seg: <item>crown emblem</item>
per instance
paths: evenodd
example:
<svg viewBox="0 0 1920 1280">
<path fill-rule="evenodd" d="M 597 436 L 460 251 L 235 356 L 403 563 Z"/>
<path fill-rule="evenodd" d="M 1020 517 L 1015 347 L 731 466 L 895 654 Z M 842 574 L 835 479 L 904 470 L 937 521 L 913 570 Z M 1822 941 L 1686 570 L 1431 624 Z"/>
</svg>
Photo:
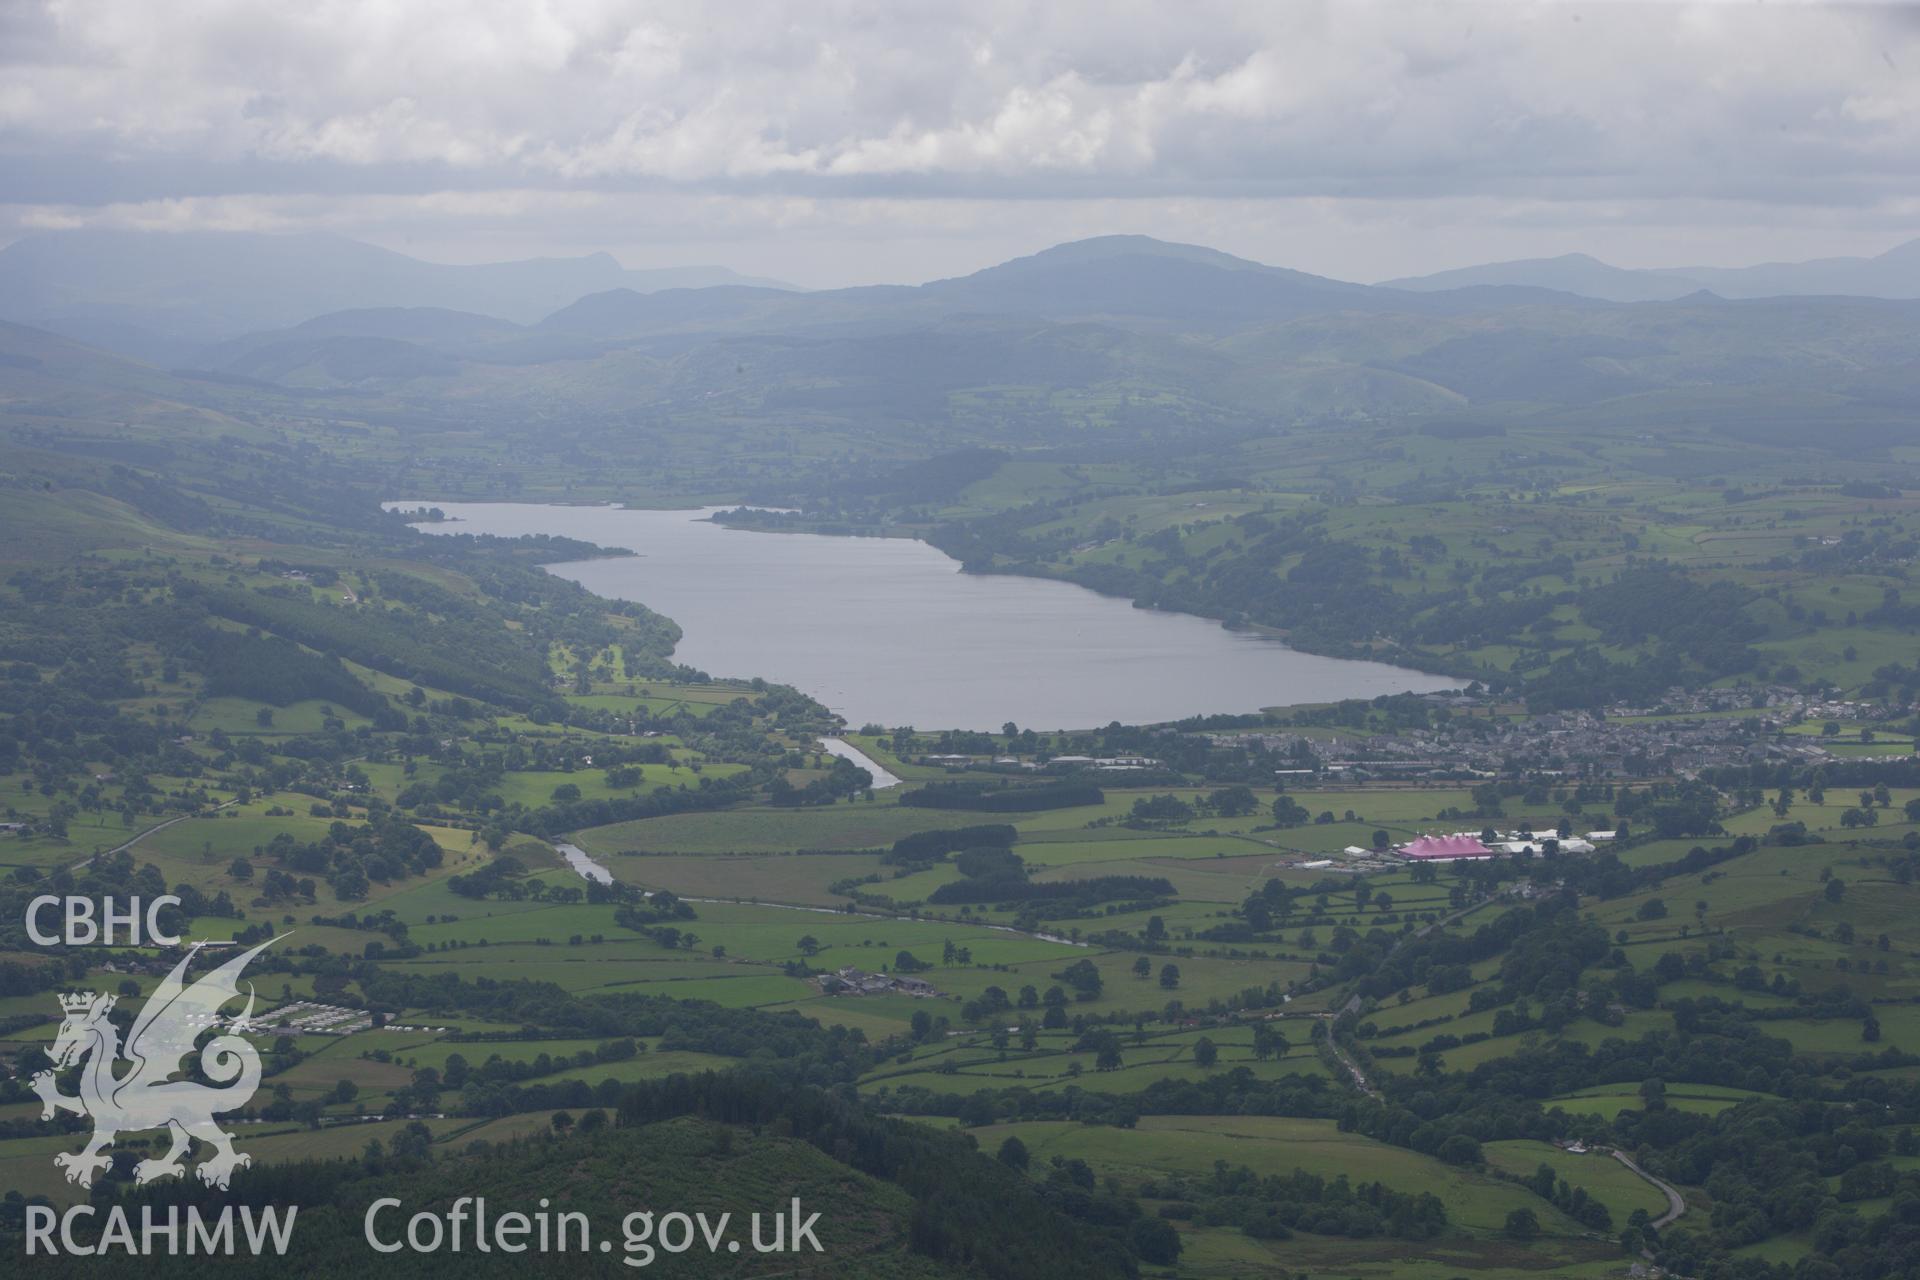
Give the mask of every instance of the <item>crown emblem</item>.
<svg viewBox="0 0 1920 1280">
<path fill-rule="evenodd" d="M 203 1044 L 203 1035 L 222 1023 L 220 1008 L 240 997 L 240 978 L 247 964 L 275 940 L 269 938 L 189 983 L 186 975 L 197 948 L 181 956 L 124 1029 L 106 1019 L 119 996 L 99 991 L 54 992 L 65 1017 L 46 1052 L 47 1065 L 28 1081 L 41 1101 L 40 1119 L 50 1120 L 63 1110 L 92 1121 L 93 1135 L 83 1150 L 56 1152 L 54 1162 L 69 1182 L 86 1189 L 116 1160 L 104 1152 L 123 1134 L 158 1128 L 170 1131 L 174 1143 L 166 1154 L 132 1165 L 135 1185 L 192 1173 L 208 1186 L 226 1190 L 235 1171 L 251 1162 L 213 1118 L 242 1108 L 261 1084 L 262 1066 L 259 1050 L 241 1034 L 255 1008 L 254 992 L 248 988 L 246 1012 Z M 212 1147 L 213 1153 L 191 1169 L 183 1162 L 195 1142 Z M 175 1080 L 183 1056 L 196 1054 L 195 1079 Z M 79 1087 L 76 1095 L 60 1093 L 63 1073 Z"/>
</svg>

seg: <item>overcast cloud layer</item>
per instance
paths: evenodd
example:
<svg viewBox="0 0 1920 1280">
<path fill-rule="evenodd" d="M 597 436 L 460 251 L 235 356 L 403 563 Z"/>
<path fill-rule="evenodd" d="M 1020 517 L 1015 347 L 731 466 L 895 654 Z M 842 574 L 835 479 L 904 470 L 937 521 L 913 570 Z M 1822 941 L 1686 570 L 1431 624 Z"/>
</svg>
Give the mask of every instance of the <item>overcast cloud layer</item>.
<svg viewBox="0 0 1920 1280">
<path fill-rule="evenodd" d="M 328 229 L 449 261 L 610 249 L 632 266 L 708 261 L 815 285 L 933 278 L 1085 234 L 1130 230 L 1204 243 L 1290 266 L 1363 280 L 1527 254 L 1587 250 L 1627 265 L 1721 264 L 1877 250 L 1920 233 L 1920 12 L 1898 6 L 1572 4 L 1004 3 L 616 3 L 611 0 L 0 0 L 0 239 L 61 226 Z"/>
</svg>

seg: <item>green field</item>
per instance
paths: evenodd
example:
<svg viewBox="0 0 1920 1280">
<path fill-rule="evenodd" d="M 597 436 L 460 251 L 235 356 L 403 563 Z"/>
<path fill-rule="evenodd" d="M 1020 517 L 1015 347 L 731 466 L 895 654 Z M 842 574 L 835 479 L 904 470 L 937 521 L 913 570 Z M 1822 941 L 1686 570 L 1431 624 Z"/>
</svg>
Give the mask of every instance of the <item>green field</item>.
<svg viewBox="0 0 1920 1280">
<path fill-rule="evenodd" d="M 1344 1175 L 1355 1181 L 1378 1180 L 1400 1190 L 1433 1192 L 1447 1205 L 1449 1216 L 1471 1232 L 1494 1234 L 1512 1208 L 1532 1207 L 1561 1234 L 1576 1235 L 1579 1229 L 1523 1190 L 1460 1171 L 1414 1153 L 1337 1131 L 1330 1122 L 1252 1117 L 1143 1117 L 1137 1128 L 1129 1130 L 1044 1122 L 976 1129 L 983 1146 L 995 1146 L 1007 1133 L 1017 1133 L 1038 1156 L 1073 1156 L 1128 1178 L 1166 1172 L 1193 1174 L 1208 1172 L 1220 1158 L 1261 1172 L 1286 1173 L 1298 1168 L 1328 1178 Z"/>
<path fill-rule="evenodd" d="M 1625 1223 L 1636 1209 L 1656 1218 L 1667 1210 L 1665 1195 L 1610 1157 L 1599 1154 L 1573 1155 L 1550 1144 L 1530 1141 L 1511 1141 L 1486 1144 L 1485 1150 L 1490 1167 L 1520 1177 L 1531 1177 L 1542 1163 L 1553 1168 L 1558 1177 L 1572 1186 L 1581 1187 L 1609 1208 L 1615 1221 Z"/>
<path fill-rule="evenodd" d="M 332 1159 L 401 1185 L 477 1144 L 504 1144 L 513 1179 L 631 1201 L 650 1188 L 736 1196 L 804 1185 L 868 1206 L 874 1274 L 931 1280 L 943 1270 L 904 1250 L 912 1198 L 854 1176 L 837 1141 L 880 1107 L 968 1136 L 987 1155 L 1018 1135 L 1033 1158 L 994 1211 L 1045 1203 L 1053 1236 L 1082 1202 L 1122 1223 L 1168 1209 L 1183 1254 L 1143 1275 L 1391 1280 L 1620 1275 L 1643 1248 L 1675 1247 L 1668 1273 L 1720 1274 L 1732 1259 L 1830 1260 L 1852 1214 L 1874 1241 L 1920 1185 L 1904 1126 L 1920 1109 L 1920 851 L 1911 594 L 1920 458 L 1897 404 L 1908 344 L 1889 307 L 1823 311 L 1820 330 L 1756 304 L 1561 310 L 1544 302 L 1497 316 L 1326 317 L 1222 333 L 1134 333 L 1105 312 L 1072 335 L 1076 359 L 1126 367 L 1087 386 L 961 385 L 909 404 L 887 388 L 778 372 L 813 347 L 743 344 L 704 369 L 677 347 L 584 349 L 565 362 L 452 358 L 458 413 L 418 388 L 298 365 L 299 394 L 117 365 L 95 386 L 103 357 L 0 326 L 3 647 L 1 896 L 173 890 L 195 900 L 194 940 L 288 934 L 257 973 L 264 1089 L 234 1126 L 263 1166 Z M 978 571 L 1032 574 L 1201 615 L 1320 654 L 1418 664 L 1477 689 L 1279 708 L 1251 684 L 1207 722 L 1056 730 L 846 725 L 805 691 L 686 669 L 676 622 L 541 570 L 592 547 L 421 537 L 370 514 L 398 475 L 429 503 L 488 497 L 668 505 L 790 494 L 790 527 L 924 538 Z M 76 1145 L 25 1093 L 71 989 L 118 993 L 133 1014 L 166 966 L 104 951 L 46 961 L 11 938 L 0 962 L 0 1189 L 74 1202 L 51 1157 Z M 1225 1163 L 1438 1196 L 1449 1221 L 1436 1237 L 1245 1234 L 1249 1205 L 1178 1203 Z M 600 1136 L 558 1134 L 657 1080 L 744 1068 L 849 1111 L 723 1128 L 704 1116 Z M 1632 827 L 1593 855 L 1416 869 L 1365 852 L 1418 834 Z M 1090 774 L 1100 801 L 1006 814 L 900 804 L 920 784 L 1031 785 L 1064 756 L 1158 758 L 1146 771 Z M 1682 1183 L 1691 1211 L 1665 1241 L 1610 1236 L 1663 1198 L 1618 1161 L 1545 1143 L 1570 1136 L 1630 1151 Z M 1016 863 L 973 850 L 910 867 L 881 856 L 902 836 L 1006 821 Z M 822 758 L 821 738 L 845 733 L 908 785 L 871 794 Z M 1543 1163 L 1610 1210 L 1603 1233 L 1519 1184 Z M 1817 361 L 1819 394 L 1735 388 L 1730 367 Z M 280 1033 L 295 999 L 389 1023 L 345 1036 Z M 826 994 L 839 968 L 923 978 L 933 993 Z M 1454 392 L 1463 350 L 1501 348 L 1513 326 L 1534 343 Z M 529 406 L 499 389 L 528 376 L 541 381 L 538 451 L 523 447 Z M 992 318 L 968 321 L 996 375 L 1017 378 Z M 590 887 L 552 849 L 570 839 L 617 881 Z M 1566 387 L 1617 378 L 1658 388 L 1570 404 Z M 1701 332 L 1765 314 L 1776 327 L 1705 349 Z M 644 1132 L 677 1162 L 658 1181 L 632 1144 Z M 969 463 L 929 461 L 922 414 Z M 1397 781 L 1407 756 L 1436 757 L 1431 782 Z M 1256 1056 L 1255 1027 L 1284 1034 L 1285 1051 Z M 1022 321 L 1022 351 L 1061 336 Z"/>
</svg>

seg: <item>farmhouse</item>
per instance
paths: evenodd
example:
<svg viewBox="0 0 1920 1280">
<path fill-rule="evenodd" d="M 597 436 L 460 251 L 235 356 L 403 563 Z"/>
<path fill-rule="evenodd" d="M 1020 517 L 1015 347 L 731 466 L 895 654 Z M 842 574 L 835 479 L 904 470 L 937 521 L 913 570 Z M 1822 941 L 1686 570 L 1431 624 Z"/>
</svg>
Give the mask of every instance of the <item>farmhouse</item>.
<svg viewBox="0 0 1920 1280">
<path fill-rule="evenodd" d="M 936 997 L 941 994 L 929 981 L 907 975 L 882 974 L 870 973 L 853 966 L 846 966 L 831 974 L 822 974 L 816 980 L 823 993 L 832 996 L 853 996 L 899 994 L 921 997 Z"/>
</svg>

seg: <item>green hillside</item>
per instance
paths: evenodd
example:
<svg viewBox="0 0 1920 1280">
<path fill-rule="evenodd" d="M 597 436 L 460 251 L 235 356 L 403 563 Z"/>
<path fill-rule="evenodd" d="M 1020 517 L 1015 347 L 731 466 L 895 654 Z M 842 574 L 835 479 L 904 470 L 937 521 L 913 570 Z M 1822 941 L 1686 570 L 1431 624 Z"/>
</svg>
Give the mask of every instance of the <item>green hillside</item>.
<svg viewBox="0 0 1920 1280">
<path fill-rule="evenodd" d="M 910 1248 L 915 1202 L 904 1190 L 841 1164 L 805 1142 L 747 1128 L 676 1119 L 567 1138 L 548 1130 L 494 1142 L 469 1125 L 421 1147 L 404 1131 L 365 1139 L 369 1151 L 326 1167 L 287 1166 L 238 1189 L 231 1202 L 252 1205 L 283 1197 L 302 1206 L 284 1264 L 314 1277 L 362 1276 L 371 1252 L 364 1243 L 367 1205 L 390 1196 L 404 1207 L 377 1215 L 374 1230 L 383 1243 L 404 1239 L 408 1220 L 417 1213 L 447 1214 L 460 1196 L 484 1197 L 490 1215 L 583 1213 L 591 1235 L 573 1227 L 570 1252 L 488 1257 L 476 1252 L 471 1219 L 463 1252 L 403 1253 L 379 1262 L 391 1274 L 409 1276 L 630 1274 L 637 1266 L 656 1263 L 693 1276 L 840 1275 L 891 1280 L 930 1280 L 967 1274 L 964 1269 L 916 1254 Z M 117 1259 L 109 1257 L 35 1263 L 36 1274 L 256 1274 L 260 1262 Z M 678 1255 L 660 1248 L 634 1213 L 651 1213 L 655 1222 L 674 1212 L 733 1217 L 716 1255 L 696 1231 L 696 1247 Z M 814 1229 L 820 1249 L 757 1255 L 750 1213 L 763 1215 L 763 1243 L 772 1243 L 774 1214 L 788 1214 L 794 1199 L 820 1218 Z M 330 1192 L 324 1200 L 301 1188 L 307 1179 Z"/>
<path fill-rule="evenodd" d="M 129 1024 L 173 959 L 129 946 L 35 946 L 25 916 L 35 897 L 178 896 L 160 923 L 192 939 L 274 943 L 252 969 L 262 1085 L 231 1121 L 253 1163 L 233 1195 L 302 1205 L 301 1269 L 444 1274 L 473 1258 L 368 1259 L 357 1214 L 371 1199 L 567 1198 L 600 1222 L 640 1208 L 745 1209 L 792 1192 L 833 1204 L 832 1245 L 808 1274 L 1356 1278 L 1611 1276 L 1650 1260 L 1676 1274 L 1767 1280 L 1902 1274 L 1920 1183 L 1920 669 L 1911 579 L 1920 529 L 1920 450 L 1911 439 L 1910 305 L 1847 300 L 1609 306 L 1480 291 L 1405 300 L 1179 247 L 1097 242 L 919 290 L 601 295 L 552 326 L 357 311 L 225 348 L 220 367 L 164 371 L 37 331 L 0 327 L 0 1227 L 17 1236 L 30 1210 L 215 1194 L 128 1181 L 160 1135 L 123 1134 L 91 1187 L 62 1176 L 89 1127 L 34 1096 L 70 991 L 112 994 Z M 611 553 L 572 539 L 420 534 L 459 499 L 779 506 L 721 517 L 747 529 L 923 537 L 972 571 L 1057 578 L 1324 652 L 1450 672 L 1461 689 L 1281 708 L 1250 687 L 1240 711 L 1148 726 L 848 725 L 804 690 L 684 665 L 677 622 L 539 568 Z M 1403 854 L 1425 834 L 1485 839 L 1489 856 L 1438 864 Z M 902 785 L 827 752 L 827 736 L 851 743 Z M 717 1276 L 741 1265 L 687 1254 L 671 1265 Z"/>
</svg>

